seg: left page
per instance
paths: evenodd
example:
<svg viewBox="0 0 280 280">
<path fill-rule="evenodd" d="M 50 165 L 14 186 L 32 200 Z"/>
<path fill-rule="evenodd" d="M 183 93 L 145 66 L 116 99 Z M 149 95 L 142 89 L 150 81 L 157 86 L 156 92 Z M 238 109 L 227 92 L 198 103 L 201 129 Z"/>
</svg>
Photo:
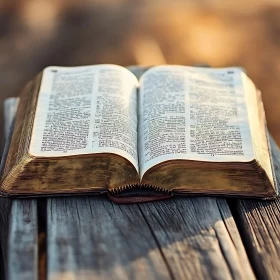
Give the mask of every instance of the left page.
<svg viewBox="0 0 280 280">
<path fill-rule="evenodd" d="M 137 135 L 137 92 L 138 80 L 131 72 L 124 68 L 116 65 L 96 65 L 94 66 L 70 67 L 49 67 L 44 70 L 40 89 L 38 99 L 29 153 L 31 155 L 39 157 L 59 157 L 75 155 L 98 153 L 111 153 L 119 155 L 129 160 L 135 167 L 138 172 Z"/>
</svg>

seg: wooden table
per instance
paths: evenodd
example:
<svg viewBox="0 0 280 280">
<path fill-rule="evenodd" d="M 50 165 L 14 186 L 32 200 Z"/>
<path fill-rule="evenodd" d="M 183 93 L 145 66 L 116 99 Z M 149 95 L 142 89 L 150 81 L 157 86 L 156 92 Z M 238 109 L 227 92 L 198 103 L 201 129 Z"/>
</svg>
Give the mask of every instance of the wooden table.
<svg viewBox="0 0 280 280">
<path fill-rule="evenodd" d="M 280 200 L 272 201 L 262 201 L 246 199 L 229 199 L 202 197 L 176 198 L 168 200 L 141 204 L 121 205 L 114 204 L 105 197 L 82 196 L 80 197 L 65 197 L 38 199 L 0 199 L 0 209 L 2 261 L 5 265 L 6 278 L 11 280 L 28 279 L 139 279 L 280 279 L 280 225 Z M 6 127 L 10 126 L 14 111 L 16 99 L 10 99 L 5 103 Z M 280 178 L 280 155 L 277 145 L 271 140 L 278 181 Z"/>
</svg>

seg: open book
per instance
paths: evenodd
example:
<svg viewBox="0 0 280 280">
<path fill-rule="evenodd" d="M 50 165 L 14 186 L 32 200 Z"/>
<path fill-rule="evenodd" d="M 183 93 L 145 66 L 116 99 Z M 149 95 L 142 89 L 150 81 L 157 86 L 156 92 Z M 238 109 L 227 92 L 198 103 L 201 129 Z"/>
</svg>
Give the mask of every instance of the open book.
<svg viewBox="0 0 280 280">
<path fill-rule="evenodd" d="M 107 193 L 117 201 L 141 201 L 168 197 L 173 194 L 186 194 L 235 195 L 265 198 L 272 198 L 277 194 L 277 190 L 266 129 L 265 117 L 260 95 L 252 82 L 240 68 L 205 68 L 181 66 L 159 66 L 150 68 L 139 79 L 128 69 L 114 65 L 96 65 L 77 67 L 48 67 L 24 88 L 21 94 L 8 153 L 2 174 L 1 194 L 10 195 L 70 194 L 87 192 L 98 193 Z"/>
</svg>

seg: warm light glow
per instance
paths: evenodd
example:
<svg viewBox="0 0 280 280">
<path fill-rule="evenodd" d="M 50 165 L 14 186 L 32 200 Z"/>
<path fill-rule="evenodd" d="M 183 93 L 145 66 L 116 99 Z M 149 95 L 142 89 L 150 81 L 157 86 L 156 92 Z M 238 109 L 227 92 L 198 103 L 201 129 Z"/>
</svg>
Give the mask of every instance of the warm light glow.
<svg viewBox="0 0 280 280">
<path fill-rule="evenodd" d="M 165 64 L 167 63 L 162 51 L 157 41 L 153 39 L 149 39 L 143 38 L 144 39 L 137 40 L 134 43 L 134 49 L 133 49 L 137 65 L 156 65 Z"/>
</svg>

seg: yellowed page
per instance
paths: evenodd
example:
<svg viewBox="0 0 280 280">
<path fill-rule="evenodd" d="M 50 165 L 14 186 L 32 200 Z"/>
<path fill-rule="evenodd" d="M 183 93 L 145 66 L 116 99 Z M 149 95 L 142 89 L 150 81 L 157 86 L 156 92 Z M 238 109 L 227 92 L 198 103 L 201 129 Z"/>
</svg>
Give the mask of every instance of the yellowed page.
<svg viewBox="0 0 280 280">
<path fill-rule="evenodd" d="M 165 161 L 179 159 L 218 162 L 242 162 L 254 160 L 254 153 L 245 98 L 245 91 L 242 76 L 242 71 L 238 68 L 205 68 L 181 66 L 160 66 L 152 68 L 145 73 L 140 81 L 139 104 L 140 108 L 139 131 L 138 137 L 139 141 L 140 172 L 141 176 L 151 167 Z"/>
<path fill-rule="evenodd" d="M 74 155 L 98 153 L 112 153 L 117 154 L 126 158 L 138 169 L 137 140 L 137 92 L 138 80 L 131 72 L 124 68 L 116 65 L 97 65 L 93 66 L 71 67 L 49 67 L 44 70 L 37 106 L 33 131 L 29 153 L 34 156 L 41 157 L 58 157 Z"/>
</svg>

